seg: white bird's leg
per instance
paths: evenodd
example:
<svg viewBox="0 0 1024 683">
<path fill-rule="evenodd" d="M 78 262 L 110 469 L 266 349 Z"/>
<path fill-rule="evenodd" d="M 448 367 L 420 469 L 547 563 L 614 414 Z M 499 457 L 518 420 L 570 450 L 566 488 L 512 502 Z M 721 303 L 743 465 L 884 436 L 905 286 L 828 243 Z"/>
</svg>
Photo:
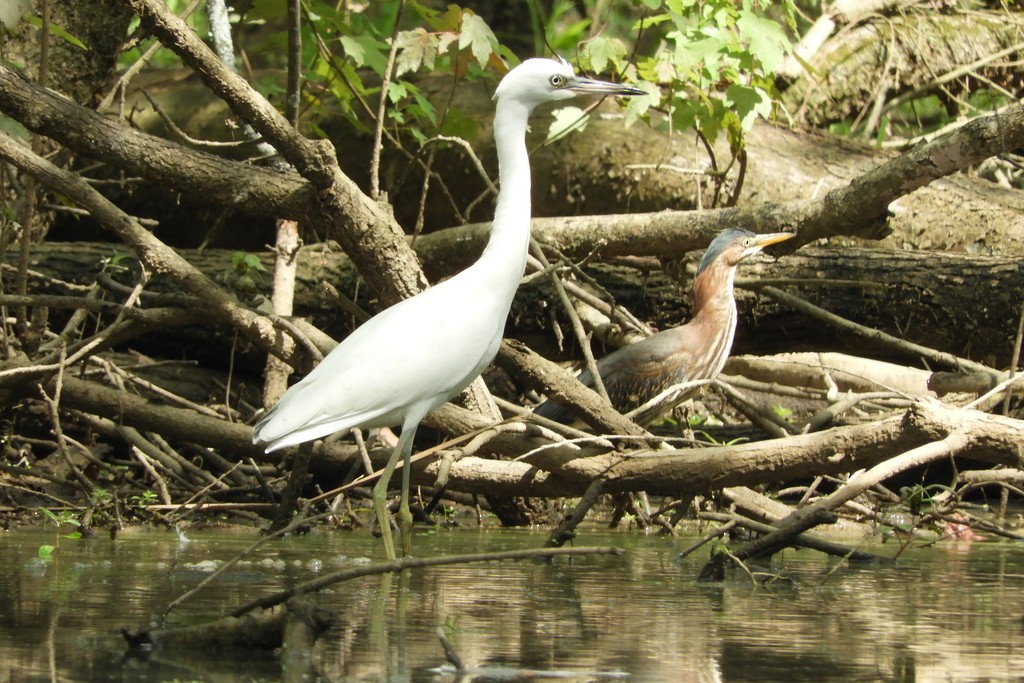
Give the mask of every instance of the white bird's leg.
<svg viewBox="0 0 1024 683">
<path fill-rule="evenodd" d="M 412 528 L 413 518 L 409 503 L 411 484 L 411 454 L 412 438 L 410 438 L 408 444 L 403 453 L 403 465 L 400 503 L 398 513 L 398 522 L 399 534 L 403 557 L 412 556 Z M 418 425 L 414 425 L 411 429 L 414 435 Z M 403 438 L 406 431 L 403 426 Z"/>
<path fill-rule="evenodd" d="M 418 422 L 414 422 L 411 426 L 404 426 L 398 442 L 372 491 L 372 499 L 384 543 L 387 560 L 395 560 L 396 556 L 391 529 L 391 518 L 387 505 L 388 487 L 394 470 L 401 458 L 405 464 L 405 469 L 408 469 L 408 464 L 411 459 L 411 450 Z M 406 512 L 408 512 L 408 490 L 405 485 L 407 475 L 403 473 L 403 482 L 402 499 Z M 408 534 L 403 530 L 402 509 L 400 505 L 399 520 L 404 552 Z M 411 528 L 411 513 L 407 520 Z"/>
</svg>

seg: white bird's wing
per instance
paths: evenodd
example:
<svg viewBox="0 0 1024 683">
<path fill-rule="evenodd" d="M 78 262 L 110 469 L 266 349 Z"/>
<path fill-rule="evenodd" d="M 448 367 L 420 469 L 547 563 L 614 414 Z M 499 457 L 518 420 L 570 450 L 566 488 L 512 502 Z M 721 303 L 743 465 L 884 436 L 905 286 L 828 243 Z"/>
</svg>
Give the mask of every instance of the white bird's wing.
<svg viewBox="0 0 1024 683">
<path fill-rule="evenodd" d="M 504 312 L 497 316 L 497 304 L 489 293 L 467 287 L 468 271 L 383 311 L 356 330 L 301 381 L 290 388 L 275 407 L 254 427 L 254 441 L 270 443 L 270 451 L 355 427 L 391 426 L 402 423 L 406 412 L 412 408 L 428 412 L 464 389 L 486 366 L 496 353 L 504 323 Z"/>
</svg>

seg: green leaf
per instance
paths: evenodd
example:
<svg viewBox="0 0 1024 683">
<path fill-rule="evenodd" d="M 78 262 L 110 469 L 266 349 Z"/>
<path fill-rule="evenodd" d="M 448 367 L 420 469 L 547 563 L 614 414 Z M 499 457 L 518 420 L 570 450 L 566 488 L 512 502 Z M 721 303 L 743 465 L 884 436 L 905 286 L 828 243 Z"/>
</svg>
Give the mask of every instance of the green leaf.
<svg viewBox="0 0 1024 683">
<path fill-rule="evenodd" d="M 468 116 L 459 110 L 455 109 L 450 109 L 440 130 L 440 134 L 452 137 L 458 137 L 466 140 L 470 140 L 474 138 L 479 127 L 477 120 Z"/>
<path fill-rule="evenodd" d="M 39 545 L 38 551 L 38 555 L 40 559 L 45 560 L 50 560 L 56 548 L 52 545 L 47 544 Z"/>
<path fill-rule="evenodd" d="M 245 267 L 249 270 L 264 273 L 268 272 L 264 266 L 259 256 L 255 254 L 246 254 L 244 260 Z"/>
<path fill-rule="evenodd" d="M 599 73 L 605 72 L 610 62 L 617 68 L 622 58 L 626 57 L 627 49 L 624 43 L 620 40 L 599 35 L 585 45 L 581 55 L 589 59 L 592 70 Z"/>
<path fill-rule="evenodd" d="M 401 81 L 392 81 L 388 83 L 388 94 L 387 92 L 388 100 L 392 103 L 398 103 L 408 95 L 408 89 Z"/>
<path fill-rule="evenodd" d="M 51 22 L 48 25 L 48 31 L 52 34 L 63 39 L 70 44 L 82 50 L 88 51 L 88 47 L 79 39 L 55 23 Z M 36 16 L 27 16 L 25 19 L 26 23 L 38 29 L 42 29 L 42 21 L 40 17 Z"/>
<path fill-rule="evenodd" d="M 18 140 L 25 141 L 29 140 L 30 134 L 26 128 L 19 122 L 2 115 L 0 115 L 0 130 L 12 137 Z"/>
<path fill-rule="evenodd" d="M 737 25 L 741 40 L 748 42 L 750 52 L 761 64 L 766 74 L 773 74 L 791 48 L 790 41 L 777 22 L 759 16 L 747 10 L 741 10 Z"/>
<path fill-rule="evenodd" d="M 707 65 L 715 55 L 719 52 L 723 45 L 722 41 L 716 38 L 707 38 L 691 42 L 687 42 L 685 38 L 676 34 L 675 64 L 678 70 L 684 72 L 688 71 L 699 64 Z"/>
<path fill-rule="evenodd" d="M 731 85 L 726 92 L 726 102 L 739 118 L 741 128 L 745 131 L 749 131 L 752 127 L 757 118 L 768 118 L 772 110 L 772 100 L 762 88 L 739 85 Z"/>
<path fill-rule="evenodd" d="M 464 11 L 462 16 L 461 31 L 459 39 L 459 49 L 469 48 L 475 59 L 481 65 L 486 65 L 498 42 L 491 29 L 481 17 L 468 11 Z"/>
<path fill-rule="evenodd" d="M 437 123 L 436 109 L 431 101 L 422 95 L 417 93 L 414 97 L 417 107 L 421 115 L 429 120 L 432 125 Z"/>
<path fill-rule="evenodd" d="M 387 61 L 388 46 L 369 35 L 362 35 L 358 36 L 342 36 L 340 40 L 345 52 L 357 66 L 365 66 L 374 70 L 378 75 L 383 76 Z"/>
<path fill-rule="evenodd" d="M 646 114 L 651 107 L 655 107 L 659 105 L 661 100 L 661 90 L 655 85 L 648 82 L 641 82 L 636 84 L 637 87 L 645 91 L 646 95 L 631 97 L 628 102 L 625 114 L 625 123 L 627 127 L 630 126 Z"/>
<path fill-rule="evenodd" d="M 413 30 L 400 32 L 396 38 L 397 53 L 395 65 L 395 78 L 401 77 L 404 73 L 417 72 L 422 66 L 433 71 L 438 56 L 439 40 L 437 36 L 428 32 L 420 26 Z"/>
<path fill-rule="evenodd" d="M 581 108 L 573 106 L 567 106 L 553 111 L 553 120 L 549 127 L 546 142 L 550 142 L 563 136 L 573 131 L 580 131 L 584 130 L 589 118 Z"/>
</svg>

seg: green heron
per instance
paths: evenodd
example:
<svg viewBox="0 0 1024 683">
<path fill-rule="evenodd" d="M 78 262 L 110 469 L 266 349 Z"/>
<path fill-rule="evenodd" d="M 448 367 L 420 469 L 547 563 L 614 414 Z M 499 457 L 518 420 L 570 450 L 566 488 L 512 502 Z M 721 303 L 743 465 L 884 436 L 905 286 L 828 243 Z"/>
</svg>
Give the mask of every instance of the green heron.
<svg viewBox="0 0 1024 683">
<path fill-rule="evenodd" d="M 530 236 L 531 176 L 525 138 L 529 115 L 539 104 L 570 99 L 583 94 L 630 96 L 645 94 L 637 88 L 579 77 L 565 60 L 529 59 L 510 71 L 496 88 L 494 129 L 501 187 L 487 247 L 476 262 L 461 273 L 387 309 L 354 331 L 301 381 L 296 384 L 254 425 L 253 442 L 267 444 L 267 452 L 356 428 L 402 425 L 400 438 L 372 493 L 388 559 L 395 559 L 386 499 L 389 480 L 400 459 L 404 462 L 401 503 L 398 516 L 404 554 L 409 554 L 412 517 L 408 501 L 411 447 L 419 423 L 430 412 L 464 389 L 488 366 L 498 350 L 511 302 L 524 270 Z"/>
<path fill-rule="evenodd" d="M 733 290 L 734 274 L 739 263 L 769 245 L 789 239 L 794 233 L 776 233 L 760 235 L 741 229 L 725 229 L 712 241 L 702 258 L 693 282 L 693 317 L 687 324 L 659 332 L 637 343 L 620 348 L 598 361 L 597 368 L 612 405 L 621 412 L 633 410 L 675 385 L 692 381 L 713 379 L 722 369 L 730 353 L 737 322 L 737 313 Z M 564 423 L 572 422 L 574 415 L 566 406 L 550 400 L 538 405 L 535 414 Z M 578 378 L 585 386 L 593 387 L 594 381 L 590 371 L 583 371 Z M 680 395 L 681 401 L 697 392 L 698 386 Z"/>
</svg>

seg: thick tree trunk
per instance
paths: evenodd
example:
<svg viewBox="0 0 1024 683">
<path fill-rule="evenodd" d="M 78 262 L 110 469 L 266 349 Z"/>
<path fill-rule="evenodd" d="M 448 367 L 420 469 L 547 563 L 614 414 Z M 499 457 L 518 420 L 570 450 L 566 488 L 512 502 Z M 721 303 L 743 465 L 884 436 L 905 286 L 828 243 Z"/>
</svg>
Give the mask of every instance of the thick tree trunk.
<svg viewBox="0 0 1024 683">
<path fill-rule="evenodd" d="M 1012 258 L 921 252 L 893 252 L 876 249 L 807 247 L 773 261 L 766 259 L 745 263 L 739 273 L 741 318 L 734 352 L 761 354 L 805 350 L 830 350 L 894 358 L 892 350 L 871 346 L 784 306 L 742 290 L 743 282 L 770 283 L 845 318 L 927 346 L 1002 367 L 1008 363 L 1020 310 L 1019 292 L 1024 291 L 1024 260 Z M 659 330 L 681 324 L 689 318 L 688 288 L 691 275 L 675 265 L 675 281 L 651 259 L 648 270 L 619 265 L 595 264 L 587 272 L 621 304 Z M 344 337 L 359 321 L 322 294 L 322 283 L 329 283 L 373 312 L 378 302 L 367 300 L 356 271 L 343 254 L 316 246 L 303 247 L 297 272 L 296 311 L 335 338 Z M 519 288 L 506 336 L 522 339 L 546 356 L 557 357 L 551 320 L 564 321 L 546 284 L 538 282 Z M 102 261 L 114 255 L 114 246 L 95 243 L 48 243 L 35 248 L 32 268 L 41 275 L 79 283 L 92 283 Z M 169 343 L 190 358 L 217 358 L 214 347 L 232 344 L 230 331 L 207 326 L 192 330 L 187 337 L 160 335 L 161 343 Z M 212 279 L 229 280 L 233 252 L 220 250 L 179 252 Z M 423 251 L 440 261 L 424 263 L 427 272 L 447 272 L 459 258 L 442 250 Z M 252 302 L 257 294 L 268 295 L 269 281 L 235 292 L 242 302 Z M 56 294 L 70 294 L 55 281 L 47 285 L 40 280 L 35 291 Z M 150 291 L 169 291 L 170 283 L 154 278 Z M 699 251 L 685 261 L 691 271 Z M 273 255 L 263 254 L 263 260 L 269 266 Z M 578 352 L 567 347 L 567 354 L 577 358 Z"/>
<path fill-rule="evenodd" d="M 549 146 L 541 146 L 547 130 L 542 113 L 535 118 L 530 140 L 534 184 L 533 211 L 535 217 L 690 210 L 705 206 L 712 193 L 708 157 L 690 130 L 667 133 L 639 124 L 625 129 L 614 105 L 607 103 L 592 116 L 585 130 Z M 979 253 L 1024 253 L 1024 193 L 969 174 L 959 174 L 935 181 L 893 203 L 888 226 L 893 232 L 881 246 Z M 759 124 L 745 138 L 748 161 L 739 202 L 742 207 L 816 198 L 896 156 L 896 152 L 883 150 L 852 140 L 806 130 L 793 130 L 770 124 Z M 444 183 L 446 191 L 430 191 L 424 209 L 425 232 L 466 222 L 488 223 L 493 207 L 491 200 L 477 201 L 487 190 L 473 163 L 461 147 L 438 150 L 435 165 L 440 174 L 433 187 Z M 479 124 L 469 143 L 493 178 L 496 174 L 491 122 L 493 109 L 488 88 L 482 82 L 459 88 L 451 105 Z M 398 221 L 410 232 L 418 218 L 421 176 L 404 155 L 385 154 L 381 177 L 393 180 L 387 189 Z M 327 119 L 316 123 L 346 144 L 339 160 L 345 171 L 364 186 L 369 141 Z M 193 86 L 174 84 L 154 91 L 161 106 L 175 110 L 175 102 L 193 103 L 204 94 Z M 306 191 L 297 186 L 273 189 L 274 205 L 265 195 L 241 208 L 251 212 L 259 206 L 299 206 Z M 450 81 L 437 79 L 421 84 L 436 101 L 448 101 Z M 239 219 L 237 235 L 252 235 L 252 219 Z M 724 140 L 715 149 L 720 165 L 729 158 Z M 163 125 L 139 113 L 135 118 L 145 126 Z M 737 170 L 731 170 L 727 184 L 735 184 Z"/>
</svg>

